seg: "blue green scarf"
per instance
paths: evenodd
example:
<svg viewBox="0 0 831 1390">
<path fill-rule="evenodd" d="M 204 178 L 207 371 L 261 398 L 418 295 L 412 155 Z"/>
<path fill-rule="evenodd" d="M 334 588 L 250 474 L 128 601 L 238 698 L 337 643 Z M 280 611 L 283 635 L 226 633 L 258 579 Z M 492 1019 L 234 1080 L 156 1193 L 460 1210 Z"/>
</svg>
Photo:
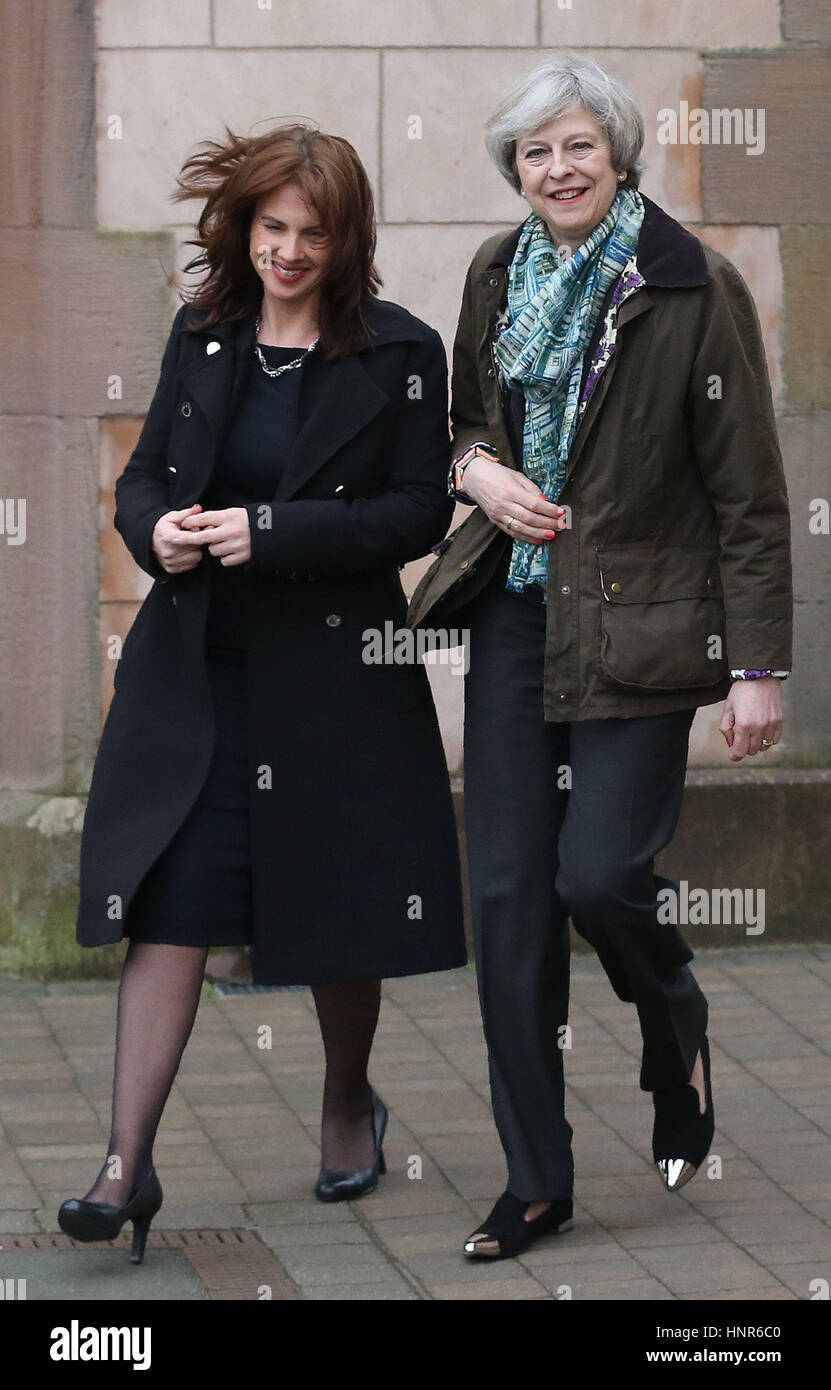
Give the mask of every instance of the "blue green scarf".
<svg viewBox="0 0 831 1390">
<path fill-rule="evenodd" d="M 533 211 L 524 224 L 508 276 L 509 325 L 499 334 L 493 351 L 504 378 L 511 386 L 521 388 L 525 397 L 522 469 L 553 502 L 564 486 L 569 454 L 577 425 L 583 359 L 607 291 L 635 251 L 644 214 L 644 204 L 636 189 L 619 188 L 608 212 L 580 248 L 565 260 L 561 260 L 543 219 Z M 506 587 L 519 591 L 534 581 L 546 587 L 548 545 L 515 540 Z"/>
</svg>

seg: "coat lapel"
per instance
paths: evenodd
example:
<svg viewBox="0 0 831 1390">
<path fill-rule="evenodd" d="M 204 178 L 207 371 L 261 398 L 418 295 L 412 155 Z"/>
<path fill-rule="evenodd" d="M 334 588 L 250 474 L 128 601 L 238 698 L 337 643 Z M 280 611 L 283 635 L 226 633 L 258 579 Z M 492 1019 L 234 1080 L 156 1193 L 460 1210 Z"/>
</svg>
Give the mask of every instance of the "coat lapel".
<svg viewBox="0 0 831 1390">
<path fill-rule="evenodd" d="M 273 500 L 286 501 L 296 494 L 339 448 L 349 441 L 389 403 L 390 397 L 376 384 L 362 365 L 360 352 L 329 362 L 315 351 L 304 368 L 302 422 Z M 187 349 L 188 357 L 181 370 L 184 397 L 198 408 L 209 426 L 211 447 L 188 460 L 186 486 L 178 505 L 186 506 L 200 497 L 207 485 L 244 392 L 254 350 L 255 332 L 254 317 L 187 334 L 193 340 Z M 399 335 L 386 333 L 385 342 Z"/>
<path fill-rule="evenodd" d="M 298 492 L 333 454 L 370 422 L 389 402 L 390 398 L 372 379 L 364 369 L 357 355 L 349 355 L 332 362 L 313 355 L 303 369 L 306 375 L 302 390 L 310 406 L 295 440 L 275 494 L 274 502 L 287 501 Z"/>
<path fill-rule="evenodd" d="M 588 433 L 607 393 L 620 358 L 621 339 L 620 335 L 623 325 L 643 313 L 652 309 L 653 303 L 646 290 L 641 288 L 621 305 L 618 316 L 618 341 L 614 351 L 593 391 L 591 398 L 578 425 L 569 454 L 566 474 L 563 487 L 568 483 L 583 451 Z"/>
<path fill-rule="evenodd" d="M 210 449 L 202 448 L 187 460 L 186 497 L 178 505 L 187 506 L 200 497 L 208 483 L 244 386 L 245 375 L 244 368 L 246 347 L 251 352 L 254 338 L 254 319 L 230 323 L 220 323 L 209 329 L 184 333 L 191 340 L 186 349 L 188 356 L 180 370 L 184 398 L 196 406 L 207 422 L 210 433 Z"/>
</svg>

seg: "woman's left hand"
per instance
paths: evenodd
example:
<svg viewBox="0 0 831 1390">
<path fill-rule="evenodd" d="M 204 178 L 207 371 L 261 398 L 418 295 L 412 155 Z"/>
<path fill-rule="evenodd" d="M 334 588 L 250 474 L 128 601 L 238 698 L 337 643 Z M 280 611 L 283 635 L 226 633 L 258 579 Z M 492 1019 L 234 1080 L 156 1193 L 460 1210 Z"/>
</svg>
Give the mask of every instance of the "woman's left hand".
<svg viewBox="0 0 831 1390">
<path fill-rule="evenodd" d="M 783 711 L 781 681 L 776 677 L 763 677 L 756 680 L 738 680 L 734 682 L 726 700 L 719 728 L 728 745 L 730 761 L 739 761 L 746 755 L 754 755 L 779 742 L 783 727 Z"/>
<path fill-rule="evenodd" d="M 210 554 L 220 558 L 222 564 L 230 566 L 247 562 L 251 558 L 250 525 L 248 513 L 244 507 L 233 507 L 225 509 L 209 510 L 188 517 L 182 522 L 181 529 L 198 533 L 182 543 L 207 545 Z"/>
</svg>

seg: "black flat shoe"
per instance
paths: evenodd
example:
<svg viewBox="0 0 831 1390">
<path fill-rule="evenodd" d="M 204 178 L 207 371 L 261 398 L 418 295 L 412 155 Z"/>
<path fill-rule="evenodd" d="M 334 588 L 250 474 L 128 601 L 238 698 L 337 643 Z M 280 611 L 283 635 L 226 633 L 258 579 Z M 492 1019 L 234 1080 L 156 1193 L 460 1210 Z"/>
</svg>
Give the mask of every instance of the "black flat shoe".
<svg viewBox="0 0 831 1390">
<path fill-rule="evenodd" d="M 378 1183 L 378 1176 L 387 1173 L 382 1145 L 388 1118 L 388 1110 L 380 1098 L 371 1087 L 372 1099 L 372 1116 L 374 1147 L 373 1162 L 367 1168 L 350 1171 L 340 1171 L 321 1168 L 315 1187 L 315 1195 L 320 1201 L 330 1202 L 352 1200 L 373 1191 Z"/>
<path fill-rule="evenodd" d="M 134 1188 L 129 1201 L 121 1207 L 106 1203 L 87 1201 L 83 1199 L 69 1199 L 59 1208 L 58 1221 L 63 1232 L 80 1242 L 107 1241 L 116 1238 L 125 1222 L 131 1219 L 133 1223 L 133 1241 L 129 1259 L 131 1263 L 142 1264 L 150 1222 L 162 1205 L 163 1193 L 154 1168 Z"/>
<path fill-rule="evenodd" d="M 700 1110 L 698 1092 L 691 1082 L 675 1087 L 657 1090 L 652 1094 L 655 1113 L 652 1144 L 654 1160 L 666 1190 L 676 1192 L 692 1178 L 708 1153 L 714 1135 L 714 1114 L 710 1072 L 709 1042 L 705 1036 L 701 1048 L 701 1054 L 705 1085 L 706 1109 L 703 1115 Z"/>
<path fill-rule="evenodd" d="M 468 1257 L 494 1259 L 504 1258 L 520 1254 L 543 1234 L 564 1232 L 573 1227 L 573 1203 L 571 1199 L 559 1199 L 552 1201 L 549 1207 L 533 1220 L 527 1222 L 523 1216 L 531 1203 L 522 1201 L 506 1190 L 497 1201 L 489 1215 L 464 1243 L 464 1252 Z"/>
</svg>

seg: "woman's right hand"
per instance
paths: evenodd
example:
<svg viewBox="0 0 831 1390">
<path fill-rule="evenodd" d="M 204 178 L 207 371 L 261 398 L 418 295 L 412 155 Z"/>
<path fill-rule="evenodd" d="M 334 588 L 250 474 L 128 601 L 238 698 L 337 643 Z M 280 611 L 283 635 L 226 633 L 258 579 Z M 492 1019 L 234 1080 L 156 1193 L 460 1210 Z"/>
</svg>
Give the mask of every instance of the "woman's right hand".
<svg viewBox="0 0 831 1390">
<path fill-rule="evenodd" d="M 181 529 L 181 523 L 187 517 L 202 510 L 202 503 L 196 503 L 186 509 L 168 512 L 157 521 L 152 534 L 152 545 L 154 553 L 162 566 L 168 573 L 175 574 L 194 569 L 202 557 L 202 548 L 198 541 L 194 541 L 192 534 Z"/>
<path fill-rule="evenodd" d="M 539 544 L 553 539 L 566 525 L 566 514 L 564 509 L 546 498 L 537 485 L 523 473 L 483 457 L 474 457 L 465 467 L 462 485 L 466 494 L 484 510 L 491 521 L 509 536 Z"/>
</svg>

